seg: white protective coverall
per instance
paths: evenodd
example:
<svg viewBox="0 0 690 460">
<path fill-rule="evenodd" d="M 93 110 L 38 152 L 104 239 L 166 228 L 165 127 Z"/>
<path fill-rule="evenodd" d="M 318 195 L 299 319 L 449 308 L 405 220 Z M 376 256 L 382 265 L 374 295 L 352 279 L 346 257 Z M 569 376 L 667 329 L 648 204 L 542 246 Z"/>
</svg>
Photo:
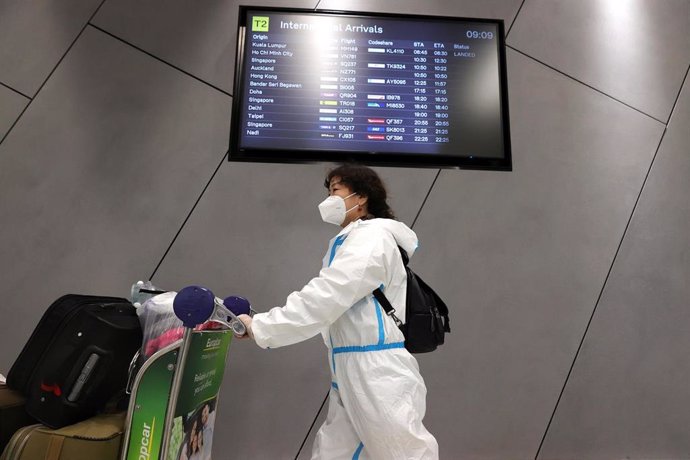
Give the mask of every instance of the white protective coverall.
<svg viewBox="0 0 690 460">
<path fill-rule="evenodd" d="M 254 316 L 252 326 L 256 343 L 263 348 L 273 348 L 300 342 L 321 333 L 329 350 L 329 362 L 332 378 L 327 419 L 317 433 L 311 460 L 361 459 L 394 460 L 438 458 L 438 444 L 422 423 L 426 408 L 426 388 L 416 360 L 404 347 L 404 337 L 392 319 L 388 318 L 371 293 L 380 286 L 397 312 L 397 316 L 404 322 L 407 279 L 398 245 L 411 257 L 418 245 L 416 234 L 404 224 L 390 219 L 372 219 L 352 222 L 331 240 L 319 276 L 311 280 L 301 291 L 290 294 L 285 305 Z"/>
</svg>

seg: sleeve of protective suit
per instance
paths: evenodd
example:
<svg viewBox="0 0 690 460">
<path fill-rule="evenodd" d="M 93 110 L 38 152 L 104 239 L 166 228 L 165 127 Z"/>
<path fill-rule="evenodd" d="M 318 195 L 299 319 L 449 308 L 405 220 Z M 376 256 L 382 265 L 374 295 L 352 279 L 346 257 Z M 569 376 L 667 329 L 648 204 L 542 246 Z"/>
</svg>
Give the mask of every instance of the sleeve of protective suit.
<svg viewBox="0 0 690 460">
<path fill-rule="evenodd" d="M 273 308 L 268 312 L 254 315 L 252 325 L 255 341 L 262 348 L 275 348 L 299 342 L 313 337 L 334 322 L 348 309 L 375 289 L 384 281 L 388 269 L 390 247 L 396 248 L 393 237 L 385 231 L 363 226 L 352 231 L 339 249 L 329 267 L 323 268 L 317 277 L 313 278 L 303 289 L 288 296 L 285 306 Z"/>
</svg>

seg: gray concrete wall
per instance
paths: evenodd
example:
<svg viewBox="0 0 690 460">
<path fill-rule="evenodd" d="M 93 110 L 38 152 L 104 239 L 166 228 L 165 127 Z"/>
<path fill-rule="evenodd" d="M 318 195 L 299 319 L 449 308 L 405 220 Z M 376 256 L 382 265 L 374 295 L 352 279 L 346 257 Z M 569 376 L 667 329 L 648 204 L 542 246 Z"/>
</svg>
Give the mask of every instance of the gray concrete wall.
<svg viewBox="0 0 690 460">
<path fill-rule="evenodd" d="M 298 7 L 500 18 L 505 20 L 514 169 L 513 173 L 377 168 L 390 187 L 394 209 L 421 237 L 421 250 L 412 264 L 451 306 L 453 332 L 440 352 L 418 358 L 429 389 L 427 425 L 439 440 L 442 459 L 687 458 L 690 446 L 688 339 L 690 275 L 690 0 L 641 1 L 567 0 L 372 1 L 298 0 L 258 3 Z M 0 373 L 6 373 L 46 307 L 59 295 L 71 292 L 126 296 L 133 280 L 152 278 L 159 285 L 175 289 L 198 282 L 223 295 L 245 295 L 259 311 L 277 305 L 316 274 L 327 242 L 336 228 L 321 223 L 315 205 L 323 198 L 322 179 L 328 166 L 225 163 L 232 92 L 237 10 L 240 1 L 0 0 L 0 364 Z M 292 347 L 264 352 L 247 342 L 233 344 L 217 421 L 214 457 L 248 459 L 287 459 L 308 457 L 313 437 L 312 422 L 324 418 L 319 410 L 330 385 L 323 344 L 317 338 Z"/>
</svg>

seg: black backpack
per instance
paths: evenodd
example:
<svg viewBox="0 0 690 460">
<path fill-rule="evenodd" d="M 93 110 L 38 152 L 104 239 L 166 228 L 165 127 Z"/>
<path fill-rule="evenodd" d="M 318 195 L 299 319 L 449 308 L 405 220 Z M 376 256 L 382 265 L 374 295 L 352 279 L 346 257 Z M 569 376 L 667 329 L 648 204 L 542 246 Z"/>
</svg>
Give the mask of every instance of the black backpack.
<svg viewBox="0 0 690 460">
<path fill-rule="evenodd" d="M 379 287 L 372 293 L 388 316 L 392 318 L 403 333 L 405 338 L 405 348 L 412 353 L 424 353 L 434 351 L 438 345 L 444 344 L 444 334 L 450 332 L 448 308 L 441 298 L 415 273 L 408 266 L 409 259 L 405 250 L 399 247 L 407 275 L 406 310 L 406 321 L 404 325 L 395 314 L 395 310 Z"/>
</svg>

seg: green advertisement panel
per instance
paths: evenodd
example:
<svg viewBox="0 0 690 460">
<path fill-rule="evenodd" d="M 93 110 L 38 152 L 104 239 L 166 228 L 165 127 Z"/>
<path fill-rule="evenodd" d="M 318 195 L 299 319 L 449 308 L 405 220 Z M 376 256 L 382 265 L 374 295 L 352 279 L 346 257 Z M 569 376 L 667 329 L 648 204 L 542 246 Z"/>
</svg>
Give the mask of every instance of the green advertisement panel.
<svg viewBox="0 0 690 460">
<path fill-rule="evenodd" d="M 232 336 L 232 332 L 228 330 L 217 331 L 207 330 L 205 331 L 195 331 L 191 336 L 191 342 L 184 369 L 177 401 L 170 438 L 167 460 L 210 459 L 215 421 L 217 400 L 225 368 L 226 359 Z"/>
<path fill-rule="evenodd" d="M 169 400 L 176 362 L 177 362 L 178 350 L 174 349 L 158 357 L 144 372 L 137 386 L 134 410 L 131 419 L 129 441 L 126 460 L 150 460 L 159 458 L 164 432 L 165 417 Z"/>
</svg>

